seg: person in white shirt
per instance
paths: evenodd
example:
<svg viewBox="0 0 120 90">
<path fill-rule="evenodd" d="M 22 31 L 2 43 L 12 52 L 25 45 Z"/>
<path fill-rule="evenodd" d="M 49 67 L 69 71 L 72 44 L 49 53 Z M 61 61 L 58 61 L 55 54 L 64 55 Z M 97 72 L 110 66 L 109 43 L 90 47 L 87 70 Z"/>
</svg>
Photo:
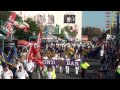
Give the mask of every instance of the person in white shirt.
<svg viewBox="0 0 120 90">
<path fill-rule="evenodd" d="M 26 66 L 25 67 L 30 79 L 32 79 L 32 75 L 34 68 L 34 62 L 33 64 L 32 60 L 29 60 L 26 64 Z"/>
<path fill-rule="evenodd" d="M 9 70 L 9 66 L 7 65 L 6 64 L 1 75 L 2 79 L 13 79 L 13 74 L 11 70 Z"/>
<path fill-rule="evenodd" d="M 19 70 L 17 71 L 16 71 L 15 75 L 17 78 L 18 79 L 28 79 L 29 77 L 28 72 L 27 74 L 26 70 L 23 69 L 22 66 L 19 66 Z"/>
<path fill-rule="evenodd" d="M 1 77 L 3 70 L 3 68 L 1 64 L 1 60 L 0 62 L 0 79 L 3 77 Z"/>
<path fill-rule="evenodd" d="M 100 51 L 100 60 L 102 60 L 104 55 L 104 50 L 102 48 Z"/>
<path fill-rule="evenodd" d="M 47 78 L 48 79 L 52 79 L 52 66 L 48 66 Z"/>
<path fill-rule="evenodd" d="M 56 79 L 56 75 L 54 69 L 53 70 L 52 66 L 48 66 L 47 79 Z"/>
</svg>

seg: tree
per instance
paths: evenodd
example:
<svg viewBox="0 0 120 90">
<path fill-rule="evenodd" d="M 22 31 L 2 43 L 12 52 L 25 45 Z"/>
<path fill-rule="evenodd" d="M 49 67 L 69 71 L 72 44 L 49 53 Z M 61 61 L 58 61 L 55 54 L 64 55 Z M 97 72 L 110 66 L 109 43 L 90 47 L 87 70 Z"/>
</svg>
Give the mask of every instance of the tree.
<svg viewBox="0 0 120 90">
<path fill-rule="evenodd" d="M 37 35 L 40 30 L 40 27 L 36 24 L 35 20 L 34 22 L 31 18 L 28 18 L 25 22 L 29 24 L 30 27 L 28 32 L 23 32 L 25 31 L 15 27 L 14 29 L 16 30 L 14 34 L 14 35 L 17 39 L 28 40 L 30 36 L 34 36 L 32 35 L 34 31 L 36 35 Z"/>
<path fill-rule="evenodd" d="M 0 11 L 0 20 L 2 20 L 4 22 L 7 20 L 10 15 L 11 12 L 9 11 Z"/>
<path fill-rule="evenodd" d="M 77 33 L 78 32 L 73 32 L 70 30 L 74 29 L 70 26 L 66 26 L 62 29 L 64 30 L 70 35 L 73 37 L 76 37 Z"/>
<path fill-rule="evenodd" d="M 76 37 L 77 33 L 78 32 L 73 32 L 75 33 L 71 32 L 72 28 L 71 26 L 65 26 L 63 29 L 62 27 L 61 34 L 55 34 L 55 36 L 60 37 L 58 38 L 65 39 L 66 38 L 64 34 L 64 30 L 65 31 L 70 35 L 73 37 Z"/>
<path fill-rule="evenodd" d="M 99 38 L 101 37 L 103 32 L 100 28 L 90 27 L 84 27 L 86 28 L 82 28 L 82 35 L 88 35 L 89 40 L 92 40 L 94 37 Z"/>
</svg>

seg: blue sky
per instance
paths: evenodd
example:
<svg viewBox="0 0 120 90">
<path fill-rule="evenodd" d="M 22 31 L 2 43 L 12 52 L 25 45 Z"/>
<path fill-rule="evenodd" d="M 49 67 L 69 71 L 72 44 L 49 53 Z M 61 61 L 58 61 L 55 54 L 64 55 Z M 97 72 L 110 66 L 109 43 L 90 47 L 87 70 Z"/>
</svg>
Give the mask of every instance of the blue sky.
<svg viewBox="0 0 120 90">
<path fill-rule="evenodd" d="M 83 22 L 83 27 L 89 26 L 96 27 L 104 29 L 106 29 L 106 22 L 105 11 L 83 11 L 83 20 L 82 24 Z"/>
</svg>

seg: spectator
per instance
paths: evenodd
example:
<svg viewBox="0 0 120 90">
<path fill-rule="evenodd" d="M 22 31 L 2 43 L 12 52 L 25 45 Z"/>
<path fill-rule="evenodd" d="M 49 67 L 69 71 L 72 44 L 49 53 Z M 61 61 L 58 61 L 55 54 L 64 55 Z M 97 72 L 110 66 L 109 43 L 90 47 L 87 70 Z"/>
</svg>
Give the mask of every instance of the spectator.
<svg viewBox="0 0 120 90">
<path fill-rule="evenodd" d="M 32 75 L 34 68 L 34 62 L 33 64 L 32 60 L 29 60 L 26 64 L 26 66 L 25 67 L 30 79 L 32 79 Z"/>
<path fill-rule="evenodd" d="M 9 66 L 7 65 L 6 64 L 3 70 L 2 77 L 2 79 L 13 79 L 13 74 L 11 70 L 9 70 Z"/>
<path fill-rule="evenodd" d="M 29 77 L 28 72 L 27 74 L 26 70 L 24 70 L 22 66 L 19 66 L 19 70 L 18 71 L 17 70 L 15 74 L 18 80 L 19 79 L 28 79 Z"/>
<path fill-rule="evenodd" d="M 0 79 L 2 79 L 1 74 L 2 76 L 3 68 L 1 64 L 1 60 L 0 63 Z"/>
<path fill-rule="evenodd" d="M 53 70 L 52 66 L 48 66 L 48 78 L 46 79 L 56 79 L 56 75 L 54 69 Z"/>
<path fill-rule="evenodd" d="M 21 62 L 19 61 L 21 60 L 17 60 L 16 65 L 17 70 L 19 70 L 19 66 L 22 66 L 23 70 L 24 68 Z"/>
</svg>

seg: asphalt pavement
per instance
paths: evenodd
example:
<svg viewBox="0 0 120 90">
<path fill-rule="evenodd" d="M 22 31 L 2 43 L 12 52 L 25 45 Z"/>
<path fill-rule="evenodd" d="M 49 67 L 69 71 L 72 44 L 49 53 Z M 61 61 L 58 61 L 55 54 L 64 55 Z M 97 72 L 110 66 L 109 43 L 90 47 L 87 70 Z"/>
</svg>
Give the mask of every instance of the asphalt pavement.
<svg viewBox="0 0 120 90">
<path fill-rule="evenodd" d="M 80 75 L 80 70 L 78 75 L 75 75 L 75 68 L 70 68 L 70 73 L 69 74 L 65 74 L 65 69 L 64 67 L 64 72 L 61 74 L 60 75 L 59 68 L 56 68 L 56 73 L 57 79 L 82 79 Z M 100 69 L 100 60 L 91 60 L 93 59 L 89 60 L 91 59 L 87 60 L 90 65 L 90 66 L 86 73 L 86 79 L 93 79 L 93 70 L 98 69 Z M 33 75 L 33 79 L 38 79 L 38 76 L 40 79 L 40 75 L 39 77 L 37 72 L 34 72 Z M 114 73 L 110 72 L 109 71 L 110 79 L 114 79 Z"/>
</svg>

